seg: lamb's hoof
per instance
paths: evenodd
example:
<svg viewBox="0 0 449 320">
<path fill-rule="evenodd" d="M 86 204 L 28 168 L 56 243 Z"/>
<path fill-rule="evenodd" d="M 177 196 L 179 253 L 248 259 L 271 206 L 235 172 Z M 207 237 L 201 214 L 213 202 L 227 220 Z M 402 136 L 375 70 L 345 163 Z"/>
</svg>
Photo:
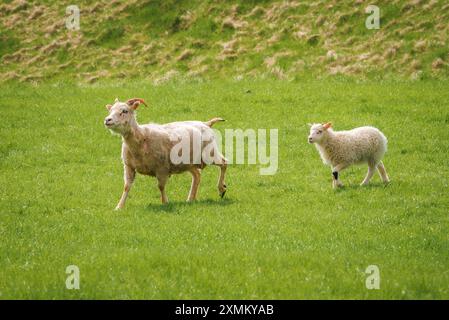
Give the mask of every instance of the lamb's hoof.
<svg viewBox="0 0 449 320">
<path fill-rule="evenodd" d="M 115 207 L 114 211 L 119 211 L 123 208 L 118 206 L 116 207 Z"/>
<path fill-rule="evenodd" d="M 343 187 L 343 184 L 340 182 L 335 182 L 334 180 L 333 185 L 333 189 L 337 189 Z"/>
</svg>

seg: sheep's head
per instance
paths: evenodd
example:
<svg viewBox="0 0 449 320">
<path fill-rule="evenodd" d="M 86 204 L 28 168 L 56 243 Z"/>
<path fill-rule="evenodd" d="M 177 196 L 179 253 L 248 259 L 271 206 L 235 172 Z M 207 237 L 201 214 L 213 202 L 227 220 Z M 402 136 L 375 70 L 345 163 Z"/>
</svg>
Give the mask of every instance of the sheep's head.
<svg viewBox="0 0 449 320">
<path fill-rule="evenodd" d="M 133 98 L 135 99 L 130 99 L 126 102 L 120 102 L 117 98 L 112 106 L 111 104 L 106 105 L 106 109 L 109 111 L 109 115 L 105 118 L 104 123 L 105 126 L 112 131 L 120 134 L 124 134 L 129 131 L 132 125 L 136 124 L 135 111 L 141 103 L 146 105 L 143 99 L 137 98 Z"/>
<path fill-rule="evenodd" d="M 322 142 L 325 137 L 327 136 L 328 132 L 328 131 L 332 126 L 332 125 L 330 122 L 323 124 L 309 124 L 310 126 L 310 133 L 308 137 L 308 142 L 311 143 L 318 143 Z"/>
</svg>

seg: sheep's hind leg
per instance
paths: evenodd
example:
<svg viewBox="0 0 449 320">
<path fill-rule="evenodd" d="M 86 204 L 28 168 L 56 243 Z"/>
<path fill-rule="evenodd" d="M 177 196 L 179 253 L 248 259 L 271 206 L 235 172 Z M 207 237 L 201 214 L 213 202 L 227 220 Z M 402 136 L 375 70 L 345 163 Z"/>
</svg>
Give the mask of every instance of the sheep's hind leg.
<svg viewBox="0 0 449 320">
<path fill-rule="evenodd" d="M 161 195 L 161 200 L 163 204 L 169 203 L 168 202 L 168 198 L 165 191 L 165 186 L 168 180 L 168 176 L 166 175 L 158 175 L 157 177 L 158 183 L 158 187 L 160 191 Z"/>
<path fill-rule="evenodd" d="M 377 166 L 378 171 L 384 183 L 389 183 L 390 181 L 389 177 L 384 166 L 383 162 L 381 160 Z"/>
<path fill-rule="evenodd" d="M 368 185 L 368 184 L 372 177 L 375 171 L 376 167 L 376 165 L 371 162 L 368 162 L 368 171 L 364 179 L 361 184 L 363 186 Z"/>
<path fill-rule="evenodd" d="M 201 177 L 201 170 L 197 168 L 192 168 L 190 172 L 191 172 L 192 176 L 192 182 L 190 191 L 188 197 L 187 201 L 192 201 L 196 200 L 198 189 L 200 183 Z"/>
<path fill-rule="evenodd" d="M 216 165 L 220 167 L 220 174 L 218 182 L 218 191 L 221 198 L 223 198 L 227 190 L 227 187 L 225 183 L 225 175 L 227 167 L 227 161 L 221 154 L 219 157 L 219 160 L 214 163 Z"/>
<path fill-rule="evenodd" d="M 124 190 L 118 204 L 117 205 L 115 209 L 116 210 L 122 209 L 124 206 L 130 190 L 135 178 L 135 170 L 130 167 L 126 165 L 124 167 Z"/>
</svg>

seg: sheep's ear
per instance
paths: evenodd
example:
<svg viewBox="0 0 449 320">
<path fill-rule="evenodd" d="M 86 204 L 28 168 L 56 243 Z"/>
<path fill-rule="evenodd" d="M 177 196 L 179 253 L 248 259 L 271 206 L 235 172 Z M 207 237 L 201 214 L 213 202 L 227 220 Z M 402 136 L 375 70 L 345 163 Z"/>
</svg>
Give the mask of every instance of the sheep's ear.
<svg viewBox="0 0 449 320">
<path fill-rule="evenodd" d="M 131 108 L 135 110 L 141 103 L 147 106 L 144 100 L 140 98 L 139 98 L 128 99 L 127 103 Z"/>
<path fill-rule="evenodd" d="M 111 104 L 107 104 L 106 107 L 106 108 L 109 112 L 112 107 L 112 105 Z"/>
<path fill-rule="evenodd" d="M 137 101 L 133 103 L 131 107 L 134 111 L 135 110 L 139 107 L 140 103 L 141 102 Z"/>
<path fill-rule="evenodd" d="M 329 122 L 327 123 L 322 126 L 326 129 L 328 129 L 332 127 L 332 123 Z"/>
</svg>

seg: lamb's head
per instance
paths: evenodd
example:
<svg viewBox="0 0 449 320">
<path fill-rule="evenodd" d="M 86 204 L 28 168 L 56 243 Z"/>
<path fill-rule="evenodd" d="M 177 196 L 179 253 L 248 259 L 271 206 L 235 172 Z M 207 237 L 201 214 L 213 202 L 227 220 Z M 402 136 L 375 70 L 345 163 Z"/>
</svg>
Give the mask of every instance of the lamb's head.
<svg viewBox="0 0 449 320">
<path fill-rule="evenodd" d="M 106 105 L 106 109 L 109 111 L 109 115 L 104 119 L 104 124 L 107 128 L 116 133 L 123 134 L 128 133 L 132 125 L 136 125 L 135 111 L 141 103 L 146 105 L 143 99 L 137 98 L 133 98 L 135 99 L 130 99 L 126 102 L 120 102 L 117 98 L 112 106 L 111 104 Z"/>
<path fill-rule="evenodd" d="M 310 133 L 308 137 L 308 142 L 311 143 L 320 143 L 326 138 L 329 133 L 328 128 L 329 130 L 332 126 L 332 125 L 330 122 L 323 124 L 309 124 L 310 126 Z"/>
</svg>

